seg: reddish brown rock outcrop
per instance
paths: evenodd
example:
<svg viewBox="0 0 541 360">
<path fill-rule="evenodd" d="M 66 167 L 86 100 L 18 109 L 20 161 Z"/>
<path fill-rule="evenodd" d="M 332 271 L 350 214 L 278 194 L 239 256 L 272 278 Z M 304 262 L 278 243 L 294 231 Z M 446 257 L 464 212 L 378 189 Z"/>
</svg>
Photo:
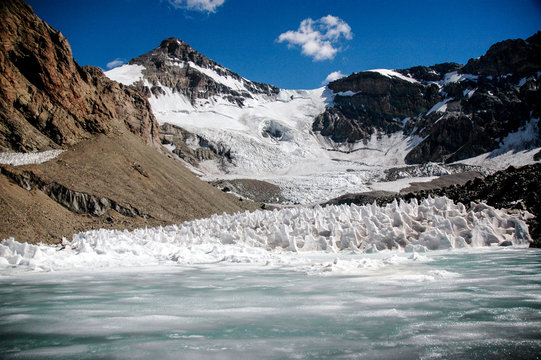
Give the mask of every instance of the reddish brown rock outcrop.
<svg viewBox="0 0 541 360">
<path fill-rule="evenodd" d="M 70 46 L 62 34 L 51 27 L 36 16 L 28 5 L 19 0 L 5 0 L 0 3 L 0 105 L 0 150 L 31 151 L 65 147 L 76 143 L 98 133 L 109 134 L 116 126 L 125 124 L 134 133 L 139 135 L 148 143 L 158 145 L 158 126 L 147 101 L 143 96 L 133 89 L 109 80 L 100 69 L 92 67 L 80 67 L 73 58 Z"/>
</svg>

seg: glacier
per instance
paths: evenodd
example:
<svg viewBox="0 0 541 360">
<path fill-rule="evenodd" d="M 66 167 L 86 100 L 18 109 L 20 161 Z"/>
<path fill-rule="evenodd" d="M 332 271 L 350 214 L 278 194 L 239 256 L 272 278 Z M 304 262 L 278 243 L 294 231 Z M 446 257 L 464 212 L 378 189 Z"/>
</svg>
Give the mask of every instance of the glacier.
<svg viewBox="0 0 541 360">
<path fill-rule="evenodd" d="M 336 94 L 326 87 L 310 90 L 280 90 L 278 94 L 272 95 L 250 93 L 251 98 L 246 98 L 243 106 L 232 103 L 225 97 L 217 95 L 192 101 L 185 96 L 162 84 L 157 84 L 162 91 L 160 95 L 150 94 L 149 100 L 156 118 L 161 125 L 167 123 L 178 126 L 197 135 L 216 147 L 226 149 L 232 156 L 231 162 L 215 160 L 202 161 L 197 169 L 191 168 L 206 181 L 241 179 L 245 178 L 265 181 L 279 186 L 288 203 L 310 205 L 324 202 L 348 192 L 369 191 L 375 189 L 367 183 L 377 183 L 381 181 L 387 168 L 405 165 L 404 155 L 421 141 L 420 137 L 397 134 L 388 135 L 374 134 L 369 140 L 354 144 L 339 144 L 312 132 L 313 119 L 332 103 Z M 104 73 L 109 77 L 126 85 L 141 81 L 150 89 L 153 85 L 140 77 L 142 65 L 123 65 L 121 69 L 114 69 Z M 189 62 L 184 64 L 235 90 L 245 89 L 243 83 L 220 75 L 212 69 L 203 68 Z M 386 184 L 395 191 L 408 186 L 412 181 L 429 181 L 435 177 L 427 177 Z M 272 136 L 272 129 L 280 129 L 280 136 Z"/>
<path fill-rule="evenodd" d="M 126 85 L 142 82 L 148 89 L 157 88 L 161 91 L 149 91 L 149 101 L 156 118 L 160 124 L 168 123 L 185 129 L 204 141 L 203 145 L 195 141 L 188 145 L 192 148 L 211 145 L 231 155 L 227 160 L 217 159 L 201 161 L 197 168 L 187 166 L 206 181 L 241 179 L 254 179 L 268 182 L 279 186 L 286 204 L 312 205 L 325 202 L 347 193 L 357 193 L 383 189 L 396 192 L 408 187 L 412 182 L 430 181 L 436 177 L 430 175 L 410 177 L 396 181 L 385 181 L 385 171 L 392 168 L 406 166 L 404 156 L 424 139 L 414 135 L 405 135 L 400 132 L 387 135 L 375 133 L 370 139 L 355 143 L 337 143 L 312 131 L 313 119 L 334 103 L 334 97 L 345 93 L 334 93 L 327 87 L 310 90 L 280 90 L 277 94 L 256 93 L 250 90 L 250 81 L 240 77 L 234 78 L 227 69 L 217 65 L 206 67 L 187 61 L 169 58 L 169 62 L 177 67 L 189 68 L 236 92 L 244 94 L 242 106 L 234 102 L 226 95 L 216 94 L 192 99 L 168 86 L 155 81 L 151 83 L 144 77 L 145 69 L 142 65 L 128 64 L 104 73 L 110 78 Z M 489 172 L 500 170 L 509 165 L 521 165 L 533 163 L 534 150 L 526 151 L 504 151 L 509 147 L 510 139 L 504 139 L 503 148 L 459 163 L 484 168 Z M 447 74 L 437 85 L 476 79 L 475 75 L 459 74 L 455 71 Z M 377 69 L 369 71 L 411 82 L 416 80 L 392 70 Z M 429 112 L 445 112 L 449 98 L 437 104 Z M 515 147 L 522 144 L 520 139 L 511 144 Z M 407 119 L 396 119 L 405 123 Z"/>
<path fill-rule="evenodd" d="M 355 205 L 299 207 L 262 211 L 218 215 L 177 225 L 126 231 L 100 229 L 76 234 L 71 241 L 64 239 L 61 245 L 54 246 L 39 244 L 20 243 L 12 238 L 0 242 L 0 268 L 2 272 L 24 270 L 49 271 L 144 266 L 226 263 L 250 263 L 262 265 L 282 264 L 293 262 L 303 264 L 300 268 L 306 270 L 311 254 L 354 253 L 358 254 L 392 250 L 399 253 L 416 253 L 442 249 L 471 248 L 502 245 L 511 246 L 528 246 L 531 241 L 525 221 L 529 214 L 511 214 L 503 210 L 499 210 L 482 203 L 467 207 L 444 197 L 426 199 L 420 202 L 414 199 L 409 202 L 395 201 L 385 206 L 371 205 L 359 206 Z M 360 257 L 347 266 L 355 268 L 366 262 Z M 328 263 L 318 265 L 310 264 L 311 268 L 328 271 Z"/>
</svg>

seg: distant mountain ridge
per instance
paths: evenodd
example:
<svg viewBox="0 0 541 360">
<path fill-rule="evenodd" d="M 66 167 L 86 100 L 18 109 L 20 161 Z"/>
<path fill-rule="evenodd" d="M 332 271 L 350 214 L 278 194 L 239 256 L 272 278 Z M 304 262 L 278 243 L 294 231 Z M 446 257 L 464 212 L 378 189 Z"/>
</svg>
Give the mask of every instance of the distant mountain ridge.
<svg viewBox="0 0 541 360">
<path fill-rule="evenodd" d="M 465 65 L 446 63 L 399 70 L 377 69 L 353 74 L 315 90 L 288 90 L 250 81 L 201 54 L 177 38 L 167 38 L 155 49 L 132 60 L 127 64 L 106 72 L 110 78 L 138 89 L 147 96 L 159 124 L 161 141 L 173 153 L 193 166 L 192 170 L 208 180 L 249 179 L 268 182 L 282 188 L 284 202 L 295 203 L 322 202 L 347 192 L 360 192 L 379 189 L 378 182 L 387 180 L 386 169 L 415 164 L 417 176 L 435 176 L 421 164 L 462 162 L 468 170 L 481 171 L 485 165 L 492 170 L 499 169 L 506 164 L 528 164 L 536 161 L 533 151 L 520 152 L 525 149 L 535 149 L 540 146 L 539 115 L 539 33 L 526 40 L 512 40 L 494 45 L 484 56 Z M 454 173 L 457 168 L 442 165 L 440 175 Z M 500 161 L 491 159 L 504 153 L 508 160 Z"/>
<path fill-rule="evenodd" d="M 160 125 L 162 142 L 181 158 L 194 165 L 207 160 L 215 161 L 219 172 L 246 171 L 255 174 L 278 167 L 290 166 L 288 158 L 299 159 L 288 146 L 293 142 L 295 147 L 308 146 L 309 129 L 314 116 L 324 110 L 324 99 L 321 95 L 322 91 L 284 90 L 268 84 L 253 82 L 226 68 L 196 51 L 186 43 L 176 38 L 167 38 L 157 48 L 131 60 L 127 64 L 105 72 L 110 78 L 135 88 L 147 96 Z M 245 151 L 256 146 L 258 151 Z"/>
<path fill-rule="evenodd" d="M 376 69 L 353 74 L 327 84 L 328 93 L 310 108 L 324 106 L 323 111 L 311 116 L 310 128 L 302 131 L 325 140 L 324 147 L 340 150 L 351 151 L 375 136 L 398 134 L 423 140 L 406 149 L 402 158 L 406 164 L 420 164 L 430 162 L 454 162 L 492 151 L 502 146 L 511 134 L 527 128 L 523 133 L 529 132 L 529 138 L 513 143 L 514 149 L 540 146 L 541 132 L 537 123 L 540 116 L 541 31 L 526 40 L 508 40 L 495 44 L 480 59 L 472 59 L 465 65 L 448 63 L 397 70 Z M 199 148 L 200 160 L 212 158 L 211 152 L 219 158 L 228 153 L 227 161 L 233 163 L 238 156 L 232 144 L 221 142 L 204 130 L 204 125 L 183 126 L 195 123 L 187 120 L 177 121 L 179 114 L 212 113 L 223 117 L 222 124 L 228 124 L 229 110 L 220 108 L 220 104 L 229 103 L 239 108 L 252 107 L 274 101 L 291 102 L 297 95 L 267 84 L 251 82 L 201 54 L 179 39 L 167 38 L 157 48 L 130 61 L 128 65 L 106 72 L 112 78 L 122 82 L 124 72 L 128 73 L 126 84 L 131 84 L 149 97 L 155 114 L 161 124 L 168 123 L 178 126 L 192 134 L 192 152 Z M 271 136 L 287 133 L 289 128 L 286 120 L 277 117 L 273 122 Z M 185 144 L 177 141 L 177 152 L 187 159 L 194 159 Z M 250 115 L 232 115 L 259 119 L 260 115 L 250 111 Z M 167 132 L 170 126 L 161 130 Z"/>
<path fill-rule="evenodd" d="M 312 129 L 338 142 L 355 142 L 369 138 L 374 132 L 391 133 L 403 130 L 404 134 L 421 136 L 424 140 L 405 156 L 406 163 L 443 162 L 452 162 L 479 155 L 498 148 L 505 137 L 533 121 L 537 122 L 540 116 L 541 92 L 540 87 L 541 65 L 541 31 L 526 40 L 507 40 L 493 45 L 486 54 L 477 59 L 472 59 L 464 66 L 453 63 L 440 64 L 429 67 L 422 66 L 393 71 L 365 71 L 331 82 L 328 86 L 336 95 L 333 106 L 317 117 Z M 531 140 L 539 146 L 540 131 L 537 125 L 537 133 Z"/>
</svg>

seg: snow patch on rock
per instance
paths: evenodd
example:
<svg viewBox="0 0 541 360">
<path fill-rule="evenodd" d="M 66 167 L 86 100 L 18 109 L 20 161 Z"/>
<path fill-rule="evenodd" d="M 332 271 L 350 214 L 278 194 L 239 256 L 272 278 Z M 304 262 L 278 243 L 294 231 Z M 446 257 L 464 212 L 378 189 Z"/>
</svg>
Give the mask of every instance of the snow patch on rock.
<svg viewBox="0 0 541 360">
<path fill-rule="evenodd" d="M 438 113 L 445 113 L 447 110 L 447 103 L 452 100 L 454 99 L 452 98 L 448 98 L 444 100 L 435 104 L 426 114 L 426 116 L 430 115 L 430 114 L 435 112 Z"/>
<path fill-rule="evenodd" d="M 522 166 L 535 163 L 534 156 L 541 150 L 540 145 L 540 140 L 538 134 L 539 119 L 532 118 L 529 122 L 515 132 L 509 134 L 501 140 L 499 148 L 487 153 L 457 162 L 469 165 L 480 166 L 496 171 L 505 169 L 509 166 Z"/>
<path fill-rule="evenodd" d="M 33 164 L 40 164 L 48 161 L 54 159 L 66 150 L 48 150 L 48 151 L 28 153 L 18 153 L 4 152 L 0 153 L 0 164 L 3 164 L 17 166 Z"/>
<path fill-rule="evenodd" d="M 477 75 L 467 74 L 462 74 L 457 71 L 446 73 L 443 80 L 440 85 L 446 85 L 450 83 L 454 83 L 461 82 L 465 80 L 477 81 L 478 77 Z"/>
<path fill-rule="evenodd" d="M 143 80 L 143 76 L 142 71 L 145 70 L 145 67 L 141 65 L 136 65 L 126 64 L 119 67 L 109 70 L 104 74 L 112 80 L 113 80 L 121 83 L 125 85 L 131 85 L 139 80 Z"/>
<path fill-rule="evenodd" d="M 411 83 L 419 83 L 419 81 L 411 77 L 406 76 L 400 73 L 393 70 L 385 69 L 372 69 L 370 70 L 365 70 L 368 72 L 375 72 L 387 77 L 392 78 L 398 78 L 402 80 L 407 81 Z"/>
</svg>

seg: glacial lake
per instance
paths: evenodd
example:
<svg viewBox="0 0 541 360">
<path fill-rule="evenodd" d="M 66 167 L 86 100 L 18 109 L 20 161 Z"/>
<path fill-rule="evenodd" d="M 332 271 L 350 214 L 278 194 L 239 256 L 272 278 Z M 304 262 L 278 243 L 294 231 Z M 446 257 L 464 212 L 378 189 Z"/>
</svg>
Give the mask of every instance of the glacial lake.
<svg viewBox="0 0 541 360">
<path fill-rule="evenodd" d="M 7 267 L 0 271 L 0 357 L 7 359 L 111 359 L 458 359 L 536 359 L 541 355 L 541 251 L 536 249 L 487 247 L 474 249 L 457 249 L 412 253 L 385 251 L 372 254 L 310 252 L 304 253 L 285 252 L 271 262 L 251 263 L 230 261 L 181 265 L 142 266 L 51 271 L 33 271 Z"/>
</svg>

